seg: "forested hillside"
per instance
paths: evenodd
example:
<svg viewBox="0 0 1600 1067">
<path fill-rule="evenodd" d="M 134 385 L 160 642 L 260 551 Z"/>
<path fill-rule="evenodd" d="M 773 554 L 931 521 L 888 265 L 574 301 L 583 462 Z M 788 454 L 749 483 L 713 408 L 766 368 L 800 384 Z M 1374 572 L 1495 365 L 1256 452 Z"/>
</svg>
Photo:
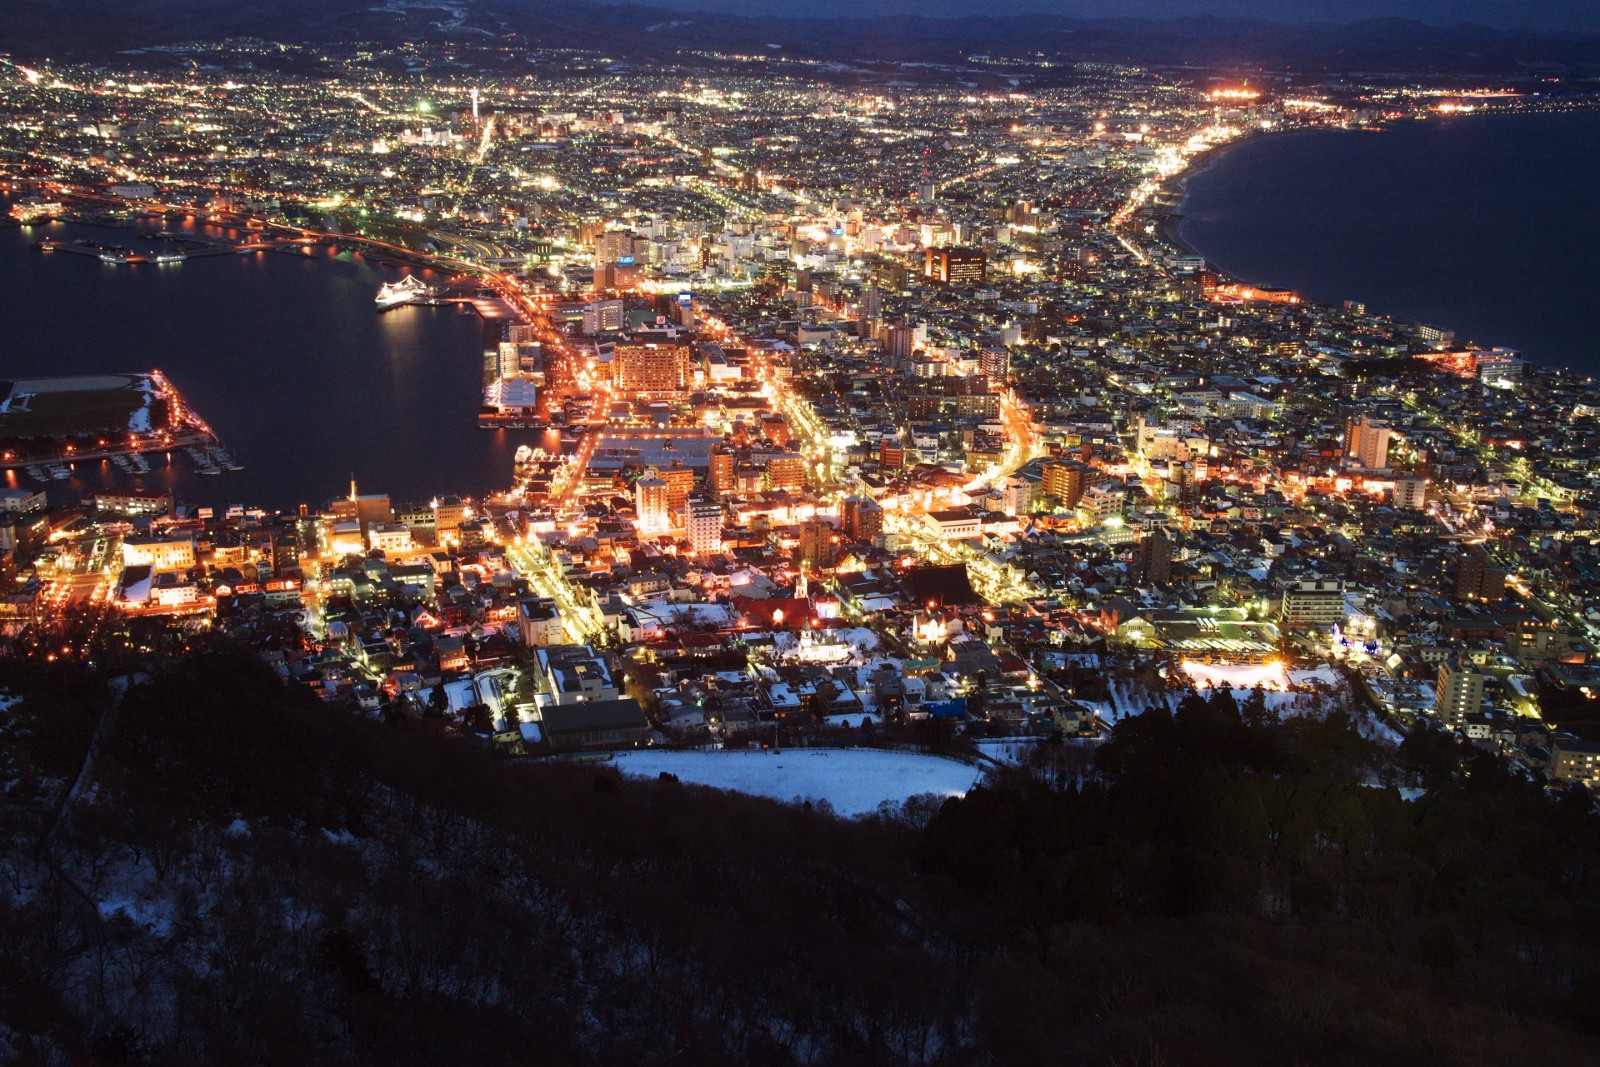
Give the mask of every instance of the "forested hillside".
<svg viewBox="0 0 1600 1067">
<path fill-rule="evenodd" d="M 1556 802 L 1442 739 L 1383 754 L 1341 721 L 1274 723 L 1225 696 L 1127 720 L 1096 755 L 1065 745 L 961 799 L 849 823 L 818 812 L 660 782 L 625 781 L 602 765 L 516 763 L 464 742 L 349 718 L 281 684 L 247 654 L 197 651 L 117 690 L 80 667 L 0 660 L 5 852 L 0 874 L 0 1049 L 14 1063 L 1126 1064 L 1587 1062 L 1600 1015 L 1600 839 L 1585 797 Z M 1424 783 L 1425 794 L 1406 801 L 1386 777 Z"/>
</svg>

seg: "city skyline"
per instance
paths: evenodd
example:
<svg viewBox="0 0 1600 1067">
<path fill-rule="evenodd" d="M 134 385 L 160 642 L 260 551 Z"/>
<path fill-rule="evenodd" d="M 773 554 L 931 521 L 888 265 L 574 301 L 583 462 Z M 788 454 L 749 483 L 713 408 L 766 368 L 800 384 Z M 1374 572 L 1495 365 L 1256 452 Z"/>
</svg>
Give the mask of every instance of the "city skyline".
<svg viewBox="0 0 1600 1067">
<path fill-rule="evenodd" d="M 886 22 L 881 42 L 842 23 L 560 6 L 286 0 L 282 8 L 163 6 L 54 26 L 35 6 L 0 28 L 0 644 L 0 1061 L 99 1063 L 982 1065 L 1581 1062 L 1600 1016 L 1594 905 L 1600 884 L 1600 352 L 1591 339 L 1600 37 L 1562 33 L 1218 23 Z"/>
</svg>

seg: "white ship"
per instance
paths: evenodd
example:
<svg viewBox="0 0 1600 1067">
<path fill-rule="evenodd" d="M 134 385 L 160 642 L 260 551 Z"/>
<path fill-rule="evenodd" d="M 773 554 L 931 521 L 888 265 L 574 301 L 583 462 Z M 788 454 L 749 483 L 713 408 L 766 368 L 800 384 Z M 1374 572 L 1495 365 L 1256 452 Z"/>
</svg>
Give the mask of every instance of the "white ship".
<svg viewBox="0 0 1600 1067">
<path fill-rule="evenodd" d="M 375 303 L 380 311 L 406 304 L 423 297 L 432 295 L 432 290 L 418 279 L 409 275 L 397 282 L 383 284 L 378 292 Z"/>
<path fill-rule="evenodd" d="M 180 263 L 186 261 L 186 252 L 182 250 L 159 253 L 153 257 L 153 262 L 159 264 Z"/>
</svg>

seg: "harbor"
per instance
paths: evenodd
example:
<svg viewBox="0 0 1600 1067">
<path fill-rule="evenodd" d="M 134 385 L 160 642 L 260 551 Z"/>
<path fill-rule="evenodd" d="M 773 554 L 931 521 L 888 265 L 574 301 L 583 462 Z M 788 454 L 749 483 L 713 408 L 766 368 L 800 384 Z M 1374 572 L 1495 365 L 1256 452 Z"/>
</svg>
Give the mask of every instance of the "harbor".
<svg viewBox="0 0 1600 1067">
<path fill-rule="evenodd" d="M 104 488 L 169 488 L 178 499 L 205 505 L 245 499 L 285 508 L 340 492 L 352 470 L 402 496 L 428 497 L 444 485 L 482 492 L 503 479 L 518 443 L 538 440 L 534 430 L 479 431 L 476 418 L 482 403 L 481 363 L 486 344 L 498 343 L 507 312 L 470 280 L 392 248 L 363 248 L 355 238 L 336 235 L 266 248 L 273 237 L 306 238 L 302 232 L 250 231 L 245 221 L 173 211 L 128 227 L 92 227 L 76 220 L 0 229 L 0 274 L 9 290 L 0 325 L 7 331 L 11 375 L 113 374 L 131 367 L 158 367 L 216 433 L 176 441 L 173 452 L 145 452 L 152 473 L 130 473 L 101 452 L 97 439 L 78 439 L 74 457 L 44 441 L 7 461 L 16 485 L 41 487 L 25 467 L 65 461 L 72 478 L 56 480 L 41 466 L 44 485 L 65 502 Z M 56 242 L 98 242 L 152 252 L 202 247 L 142 236 L 162 231 L 263 248 L 262 254 L 204 256 L 204 266 L 110 265 L 88 255 L 44 253 L 33 246 L 45 236 Z M 456 307 L 424 305 L 378 313 L 373 302 L 379 287 L 414 274 Z M 208 476 L 183 449 L 220 444 L 243 472 L 213 462 L 224 476 Z M 58 351 L 64 331 L 73 337 L 74 355 L 65 365 Z M 407 427 L 428 427 L 425 440 Z"/>
</svg>

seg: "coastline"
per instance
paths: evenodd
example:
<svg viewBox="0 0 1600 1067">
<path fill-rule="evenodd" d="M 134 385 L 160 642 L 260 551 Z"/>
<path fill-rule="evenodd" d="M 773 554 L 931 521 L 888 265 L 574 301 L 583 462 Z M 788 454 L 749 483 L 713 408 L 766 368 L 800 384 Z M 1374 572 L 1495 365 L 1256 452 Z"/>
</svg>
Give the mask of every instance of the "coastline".
<svg viewBox="0 0 1600 1067">
<path fill-rule="evenodd" d="M 1194 156 L 1187 167 L 1162 182 L 1157 195 L 1161 204 L 1169 209 L 1163 212 L 1157 226 L 1157 236 L 1183 254 L 1205 257 L 1182 237 L 1179 231 L 1184 218 L 1183 209 L 1190 180 L 1210 168 L 1227 152 L 1242 145 L 1279 135 L 1279 131 L 1256 131 L 1221 145 L 1213 146 Z"/>
<path fill-rule="evenodd" d="M 1482 111 L 1465 114 L 1428 114 L 1399 118 L 1368 126 L 1342 127 L 1301 127 L 1254 132 L 1209 149 L 1193 157 L 1188 167 L 1165 180 L 1151 203 L 1155 238 L 1168 248 L 1205 260 L 1209 270 L 1222 280 L 1245 285 L 1289 284 L 1308 302 L 1336 307 L 1341 297 L 1328 295 L 1326 285 L 1321 296 L 1309 294 L 1291 282 L 1268 283 L 1218 266 L 1209 254 L 1179 232 L 1189 215 L 1190 179 L 1211 169 L 1229 151 L 1249 143 L 1292 133 L 1328 132 L 1397 132 L 1417 123 L 1449 128 L 1464 120 L 1494 117 L 1507 120 L 1564 114 L 1600 112 L 1600 107 L 1591 102 L 1588 106 L 1553 108 L 1524 108 Z M 1487 346 L 1504 344 L 1520 351 L 1532 370 L 1584 376 L 1589 373 L 1580 361 L 1575 365 L 1568 346 L 1537 345 L 1530 339 L 1522 339 L 1505 323 L 1464 323 L 1455 316 L 1459 309 L 1417 313 L 1405 308 L 1384 308 L 1388 290 L 1368 294 L 1363 301 L 1373 307 L 1375 316 L 1410 325 L 1431 325 L 1455 332 L 1458 342 Z"/>
<path fill-rule="evenodd" d="M 1180 252 L 1206 258 L 1205 254 L 1183 238 L 1179 231 L 1185 216 L 1183 212 L 1190 179 L 1203 173 L 1229 153 L 1246 145 L 1269 139 L 1314 132 L 1386 132 L 1399 125 L 1416 122 L 1466 121 L 1492 117 L 1536 116 L 1567 112 L 1600 112 L 1600 96 L 1583 101 L 1567 101 L 1564 106 L 1512 108 L 1445 114 L 1432 113 L 1391 119 L 1368 126 L 1336 127 L 1301 126 L 1268 130 L 1256 129 L 1225 143 L 1213 146 L 1194 156 L 1188 165 L 1162 182 L 1155 198 L 1165 208 L 1157 225 L 1157 235 Z M 1230 277 L 1234 281 L 1256 284 L 1249 279 Z"/>
</svg>

